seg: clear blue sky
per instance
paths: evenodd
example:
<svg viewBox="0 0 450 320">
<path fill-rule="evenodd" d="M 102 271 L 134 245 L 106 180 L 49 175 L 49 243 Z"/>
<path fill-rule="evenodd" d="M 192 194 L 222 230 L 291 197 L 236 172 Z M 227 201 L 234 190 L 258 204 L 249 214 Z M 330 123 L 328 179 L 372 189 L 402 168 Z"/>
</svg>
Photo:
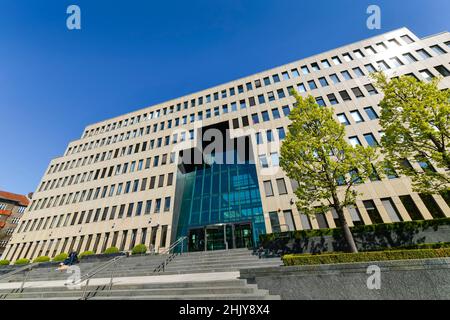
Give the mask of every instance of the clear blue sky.
<svg viewBox="0 0 450 320">
<path fill-rule="evenodd" d="M 79 0 L 28 0 L 0 0 L 0 113 L 1 125 L 0 189 L 21 193 L 34 191 L 50 160 L 63 153 L 69 141 L 79 138 L 86 125 L 267 69 L 404 26 L 408 27 L 421 37 L 450 29 L 450 0 L 388 0 L 384 1 L 370 0 L 298 0 L 294 1 L 272 0 L 237 1 L 232 0 L 172 1 L 129 0 L 125 1 Z M 71 4 L 79 5 L 82 12 L 82 31 L 69 31 L 66 27 L 66 8 Z M 366 28 L 366 9 L 369 4 L 378 4 L 382 10 L 382 30 L 370 30 Z"/>
</svg>

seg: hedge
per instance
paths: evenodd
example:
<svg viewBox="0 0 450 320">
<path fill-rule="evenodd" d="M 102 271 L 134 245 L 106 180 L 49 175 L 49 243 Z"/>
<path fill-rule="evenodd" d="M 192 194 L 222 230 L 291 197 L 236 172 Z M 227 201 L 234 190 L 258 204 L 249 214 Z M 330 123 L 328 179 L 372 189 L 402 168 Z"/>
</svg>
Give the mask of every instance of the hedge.
<svg viewBox="0 0 450 320">
<path fill-rule="evenodd" d="M 0 265 L 4 265 L 3 266 L 11 264 L 10 263 L 10 261 L 8 260 L 0 260 Z"/>
<path fill-rule="evenodd" d="M 109 247 L 111 248 L 107 248 L 104 252 L 104 254 L 114 254 L 119 253 L 119 249 L 116 247 Z"/>
<path fill-rule="evenodd" d="M 369 262 L 372 261 L 400 260 L 437 258 L 450 257 L 450 248 L 441 248 L 437 249 L 424 249 L 402 250 L 373 251 L 371 252 L 347 253 L 327 254 L 314 255 L 308 254 L 283 255 L 282 259 L 285 266 L 302 265 L 334 264 L 341 263 Z"/>
<path fill-rule="evenodd" d="M 22 265 L 29 264 L 30 262 L 30 260 L 29 259 L 21 258 L 23 259 L 19 259 L 14 262 L 15 265 Z"/>
<path fill-rule="evenodd" d="M 83 252 L 77 257 L 81 259 L 82 258 L 86 256 L 94 255 L 94 252 L 92 251 L 85 251 Z"/>
<path fill-rule="evenodd" d="M 50 257 L 46 256 L 38 256 L 40 257 L 35 258 L 33 262 L 36 263 L 42 262 L 46 262 L 50 261 Z"/>
<path fill-rule="evenodd" d="M 132 250 L 132 255 L 141 254 L 145 254 L 147 252 L 147 248 L 146 245 L 142 244 L 139 244 L 135 246 Z"/>
<path fill-rule="evenodd" d="M 355 226 L 350 228 L 352 233 L 355 234 L 371 232 L 377 232 L 381 233 L 389 231 L 405 231 L 410 230 L 412 231 L 420 229 L 432 228 L 436 228 L 443 225 L 450 225 L 450 218 L 439 218 L 441 219 L 407 221 L 392 223 L 388 223 L 367 225 Z M 326 236 L 339 236 L 343 235 L 341 228 L 335 228 L 331 229 L 301 230 L 260 235 L 260 241 L 262 245 L 277 239 L 284 238 L 296 239 L 317 237 Z"/>
<path fill-rule="evenodd" d="M 55 262 L 61 262 L 65 260 L 66 258 L 67 260 L 68 254 L 66 253 L 61 253 L 57 255 L 53 258 L 54 263 Z"/>
</svg>

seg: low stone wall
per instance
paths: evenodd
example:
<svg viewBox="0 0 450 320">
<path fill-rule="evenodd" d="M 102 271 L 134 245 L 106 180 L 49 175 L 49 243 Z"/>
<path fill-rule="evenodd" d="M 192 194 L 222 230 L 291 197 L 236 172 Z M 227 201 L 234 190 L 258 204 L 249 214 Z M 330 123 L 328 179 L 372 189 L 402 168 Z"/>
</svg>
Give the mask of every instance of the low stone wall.
<svg viewBox="0 0 450 320">
<path fill-rule="evenodd" d="M 404 299 L 409 300 L 450 299 L 450 258 L 440 258 L 438 259 L 389 261 L 378 262 L 343 264 L 305 266 L 277 267 L 241 270 L 241 278 L 246 279 L 250 283 L 257 284 L 259 289 L 267 289 L 272 295 L 280 295 L 282 299 L 291 300 L 312 300 L 319 299 L 336 300 L 340 299 L 349 300 L 397 300 Z M 380 269 L 380 289 L 369 289 L 367 285 L 368 278 L 374 273 L 367 273 L 368 267 L 376 264 Z"/>
</svg>

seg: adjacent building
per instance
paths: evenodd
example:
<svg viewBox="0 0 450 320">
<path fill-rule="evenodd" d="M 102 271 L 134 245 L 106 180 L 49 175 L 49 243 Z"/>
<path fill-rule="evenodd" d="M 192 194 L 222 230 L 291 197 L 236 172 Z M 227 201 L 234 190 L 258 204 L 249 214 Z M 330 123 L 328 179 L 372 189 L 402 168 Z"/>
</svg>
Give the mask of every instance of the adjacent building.
<svg viewBox="0 0 450 320">
<path fill-rule="evenodd" d="M 14 231 L 18 225 L 20 219 L 29 203 L 29 200 L 27 196 L 12 193 L 4 191 L 0 191 L 0 256 L 2 255 L 6 248 Z"/>
<path fill-rule="evenodd" d="M 450 33 L 446 32 L 420 39 L 405 27 L 397 30 L 182 97 L 87 126 L 79 139 L 69 143 L 63 155 L 51 161 L 17 230 L 8 244 L 4 257 L 12 260 L 46 255 L 51 257 L 61 252 L 93 250 L 99 254 L 112 245 L 125 251 L 142 242 L 152 250 L 161 252 L 180 237 L 187 237 L 189 251 L 247 247 L 256 245 L 259 234 L 283 231 L 337 227 L 339 222 L 333 210 L 313 217 L 302 214 L 295 206 L 295 185 L 279 167 L 279 147 L 287 132 L 290 123 L 288 116 L 293 107 L 294 99 L 289 93 L 294 89 L 303 95 L 312 95 L 321 106 L 334 108 L 337 121 L 346 125 L 348 141 L 353 144 L 376 145 L 383 134 L 378 121 L 381 96 L 367 75 L 381 69 L 390 76 L 410 75 L 427 82 L 433 77 L 442 77 L 441 89 L 450 88 Z M 363 194 L 353 207 L 346 208 L 345 213 L 351 225 L 382 223 L 450 217 L 449 195 L 425 195 L 412 192 L 410 179 L 390 171 L 386 177 L 357 186 Z M 419 170 L 428 165 L 410 160 L 409 164 Z M 213 141 L 217 148 L 210 148 Z"/>
</svg>

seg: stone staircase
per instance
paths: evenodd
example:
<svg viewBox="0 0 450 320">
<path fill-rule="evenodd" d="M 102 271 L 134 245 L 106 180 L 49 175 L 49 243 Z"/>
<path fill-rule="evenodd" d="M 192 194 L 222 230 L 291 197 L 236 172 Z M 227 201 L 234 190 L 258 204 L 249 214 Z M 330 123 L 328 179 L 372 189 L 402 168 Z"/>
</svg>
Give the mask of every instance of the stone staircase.
<svg viewBox="0 0 450 320">
<path fill-rule="evenodd" d="M 234 279 L 229 280 L 205 281 L 174 282 L 135 284 L 121 284 L 115 285 L 109 290 L 109 285 L 95 286 L 89 286 L 86 299 L 93 300 L 184 300 L 269 300 L 279 299 L 279 296 L 271 296 L 267 290 L 259 290 L 256 285 L 251 284 L 247 284 L 246 280 Z M 10 291 L 0 290 L 0 299 L 53 300 L 79 300 L 83 295 L 83 288 L 76 290 L 74 289 L 70 290 L 62 286 L 56 287 L 37 287 L 25 288 L 22 293 L 17 290 Z"/>
<path fill-rule="evenodd" d="M 183 299 L 206 300 L 213 299 L 232 300 L 236 299 L 243 300 L 279 299 L 279 296 L 271 296 L 267 290 L 261 290 L 255 285 L 238 278 L 240 269 L 276 266 L 282 265 L 279 258 L 269 259 L 260 259 L 247 249 L 233 249 L 235 250 L 187 253 L 180 255 L 172 256 L 172 260 L 168 262 L 164 269 L 156 272 L 157 267 L 162 265 L 169 255 L 148 255 L 127 257 L 122 259 L 115 265 L 107 268 L 95 274 L 90 281 L 86 297 L 90 299 Z M 84 284 L 81 289 L 69 289 L 62 284 L 68 277 L 68 273 L 56 271 L 57 264 L 43 264 L 28 272 L 26 284 L 23 290 L 18 289 L 24 278 L 24 273 L 16 274 L 2 283 L 0 274 L 0 299 L 79 299 L 83 296 Z M 107 261 L 91 261 L 87 259 L 78 264 L 82 276 L 99 267 Z M 214 275 L 232 274 L 232 278 L 214 279 Z M 110 291 L 109 283 L 112 271 L 114 275 L 114 283 Z M 15 290 L 1 285 L 5 284 L 16 284 Z"/>
</svg>

